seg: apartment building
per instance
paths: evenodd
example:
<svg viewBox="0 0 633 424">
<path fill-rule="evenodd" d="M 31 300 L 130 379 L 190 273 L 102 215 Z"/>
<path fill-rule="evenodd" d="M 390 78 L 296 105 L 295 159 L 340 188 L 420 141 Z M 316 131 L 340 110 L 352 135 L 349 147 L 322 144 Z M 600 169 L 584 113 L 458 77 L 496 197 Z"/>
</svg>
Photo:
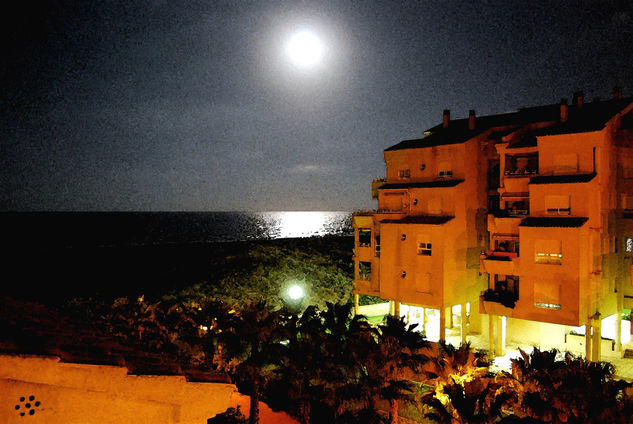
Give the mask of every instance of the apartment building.
<svg viewBox="0 0 633 424">
<path fill-rule="evenodd" d="M 353 221 L 356 236 L 355 261 L 355 295 L 373 295 L 392 302 L 392 313 L 406 316 L 409 321 L 418 323 L 430 338 L 445 339 L 447 327 L 460 331 L 463 342 L 471 332 L 488 336 L 490 351 L 502 355 L 507 340 L 566 349 L 572 342 L 582 346 L 587 357 L 598 361 L 604 349 L 620 350 L 621 312 L 633 306 L 632 268 L 633 251 L 633 99 L 624 99 L 617 89 L 610 100 L 585 102 L 582 93 L 576 93 L 570 105 L 565 99 L 558 104 L 526 108 L 510 113 L 477 117 L 473 110 L 466 119 L 451 120 L 450 112 L 445 109 L 442 123 L 426 131 L 423 138 L 403 141 L 385 150 L 386 178 L 372 181 L 372 195 L 379 203 L 376 211 L 356 211 Z M 604 334 L 613 335 L 611 342 L 602 339 Z"/>
</svg>

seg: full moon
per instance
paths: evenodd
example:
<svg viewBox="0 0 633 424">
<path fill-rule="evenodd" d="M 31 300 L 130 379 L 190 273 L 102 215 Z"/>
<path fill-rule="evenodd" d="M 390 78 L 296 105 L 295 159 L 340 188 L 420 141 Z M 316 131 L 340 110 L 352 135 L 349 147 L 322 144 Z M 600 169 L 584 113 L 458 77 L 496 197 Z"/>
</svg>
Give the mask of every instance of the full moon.
<svg viewBox="0 0 633 424">
<path fill-rule="evenodd" d="M 323 54 L 323 47 L 321 42 L 316 35 L 309 31 L 302 31 L 293 35 L 287 45 L 287 52 L 292 62 L 299 67 L 309 67 L 319 62 Z"/>
<path fill-rule="evenodd" d="M 294 285 L 289 288 L 288 293 L 289 297 L 293 300 L 297 300 L 303 297 L 303 290 L 300 286 L 296 285 Z"/>
</svg>

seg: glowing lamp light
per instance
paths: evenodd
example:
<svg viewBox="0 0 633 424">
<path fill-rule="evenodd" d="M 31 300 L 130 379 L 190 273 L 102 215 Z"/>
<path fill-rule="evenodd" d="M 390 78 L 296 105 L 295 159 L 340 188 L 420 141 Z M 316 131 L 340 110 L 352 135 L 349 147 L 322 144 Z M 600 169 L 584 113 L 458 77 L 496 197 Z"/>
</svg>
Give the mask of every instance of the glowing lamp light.
<svg viewBox="0 0 633 424">
<path fill-rule="evenodd" d="M 287 46 L 287 52 L 290 58 L 295 65 L 301 67 L 308 67 L 319 62 L 323 54 L 323 47 L 321 42 L 318 37 L 309 31 L 301 31 L 292 36 Z"/>
<path fill-rule="evenodd" d="M 288 296 L 293 300 L 298 300 L 302 298 L 304 294 L 303 290 L 300 286 L 296 285 L 292 285 L 288 290 Z"/>
</svg>

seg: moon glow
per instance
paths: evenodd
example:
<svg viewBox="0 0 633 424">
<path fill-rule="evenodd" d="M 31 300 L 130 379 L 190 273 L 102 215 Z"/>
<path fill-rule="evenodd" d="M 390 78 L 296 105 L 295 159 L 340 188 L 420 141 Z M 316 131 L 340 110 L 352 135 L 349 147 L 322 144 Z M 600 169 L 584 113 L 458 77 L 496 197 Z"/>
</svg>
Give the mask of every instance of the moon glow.
<svg viewBox="0 0 633 424">
<path fill-rule="evenodd" d="M 293 35 L 287 45 L 287 52 L 290 59 L 295 65 L 302 68 L 306 68 L 316 64 L 321 60 L 323 53 L 323 45 L 317 36 L 313 33 L 309 31 L 302 31 Z"/>
</svg>

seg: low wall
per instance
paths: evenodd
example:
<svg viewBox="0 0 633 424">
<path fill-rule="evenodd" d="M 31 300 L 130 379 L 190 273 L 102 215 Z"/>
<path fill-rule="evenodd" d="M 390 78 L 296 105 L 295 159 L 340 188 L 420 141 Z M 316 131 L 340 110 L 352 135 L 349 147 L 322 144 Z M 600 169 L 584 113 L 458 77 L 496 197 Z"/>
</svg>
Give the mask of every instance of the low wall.
<svg viewBox="0 0 633 424">
<path fill-rule="evenodd" d="M 236 389 L 234 385 L 221 383 L 197 383 L 187 382 L 184 376 L 146 376 L 128 375 L 125 367 L 63 363 L 56 357 L 23 356 L 19 355 L 0 355 L 0 423 L 85 424 L 133 423 L 138 424 L 200 424 L 229 407 L 232 394 Z"/>
</svg>

